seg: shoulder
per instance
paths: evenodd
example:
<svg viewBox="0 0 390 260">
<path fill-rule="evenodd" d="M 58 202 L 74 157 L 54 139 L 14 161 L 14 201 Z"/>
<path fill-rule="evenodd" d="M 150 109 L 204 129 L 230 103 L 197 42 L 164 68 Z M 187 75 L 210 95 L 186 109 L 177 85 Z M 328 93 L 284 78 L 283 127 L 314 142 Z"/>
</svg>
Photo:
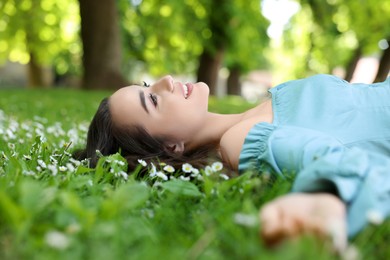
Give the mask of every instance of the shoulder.
<svg viewBox="0 0 390 260">
<path fill-rule="evenodd" d="M 246 119 L 235 125 L 225 132 L 220 141 L 220 152 L 223 160 L 233 169 L 237 170 L 238 168 L 240 154 L 246 137 L 251 128 L 257 123 L 261 122 L 263 118 L 259 117 L 253 117 L 255 118 Z"/>
</svg>

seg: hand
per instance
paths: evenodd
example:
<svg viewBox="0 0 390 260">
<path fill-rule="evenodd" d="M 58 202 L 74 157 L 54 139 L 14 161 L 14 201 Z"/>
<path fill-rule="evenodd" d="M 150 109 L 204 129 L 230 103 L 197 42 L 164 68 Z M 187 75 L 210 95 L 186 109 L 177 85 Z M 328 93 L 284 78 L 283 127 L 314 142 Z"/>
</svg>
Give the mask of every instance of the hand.
<svg viewBox="0 0 390 260">
<path fill-rule="evenodd" d="M 280 197 L 266 204 L 260 211 L 261 235 L 267 245 L 273 245 L 278 243 L 285 239 L 297 237 L 303 234 L 313 234 L 321 238 L 330 237 L 336 250 L 340 252 L 346 249 L 347 243 L 346 220 L 345 205 L 340 199 L 333 195 L 322 193 L 311 194 L 305 193 L 295 193 Z"/>
</svg>

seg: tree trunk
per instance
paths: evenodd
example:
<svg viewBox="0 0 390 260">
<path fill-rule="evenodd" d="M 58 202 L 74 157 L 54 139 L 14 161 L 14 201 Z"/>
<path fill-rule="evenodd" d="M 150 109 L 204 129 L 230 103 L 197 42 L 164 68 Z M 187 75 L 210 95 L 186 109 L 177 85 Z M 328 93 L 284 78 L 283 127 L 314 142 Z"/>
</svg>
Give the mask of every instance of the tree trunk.
<svg viewBox="0 0 390 260">
<path fill-rule="evenodd" d="M 344 78 L 345 80 L 349 82 L 352 78 L 358 63 L 359 59 L 360 59 L 362 54 L 362 50 L 360 46 L 358 46 L 355 50 L 351 59 L 346 69 L 346 74 Z"/>
<path fill-rule="evenodd" d="M 210 94 L 215 95 L 216 93 L 217 88 L 218 74 L 223 58 L 224 51 L 222 50 L 218 50 L 215 54 L 211 53 L 206 48 L 201 55 L 197 74 L 197 80 L 205 83 L 209 86 L 210 90 Z"/>
<path fill-rule="evenodd" d="M 383 51 L 380 61 L 379 66 L 374 82 L 381 82 L 385 80 L 388 76 L 390 69 L 390 47 L 389 47 Z"/>
<path fill-rule="evenodd" d="M 211 32 L 211 36 L 204 44 L 203 52 L 199 59 L 199 65 L 197 73 L 198 81 L 202 81 L 209 85 L 210 93 L 214 96 L 217 92 L 218 73 L 223 61 L 225 46 L 228 46 L 231 40 L 231 31 L 229 25 L 230 21 L 232 18 L 232 0 L 210 0 L 208 7 L 210 11 L 208 15 L 208 27 Z"/>
<path fill-rule="evenodd" d="M 83 45 L 83 65 L 84 69 L 83 82 L 83 87 L 89 89 L 117 89 L 128 84 L 126 80 L 123 76 L 121 69 L 122 49 L 119 24 L 118 23 L 118 13 L 116 0 L 106 0 L 102 1 L 88 0 L 79 0 L 81 21 L 81 37 Z"/>
<path fill-rule="evenodd" d="M 240 79 L 241 71 L 238 67 L 234 67 L 230 69 L 230 73 L 228 78 L 227 81 L 227 94 L 230 95 L 241 95 L 241 84 Z"/>
<path fill-rule="evenodd" d="M 48 88 L 52 82 L 51 83 L 49 72 L 43 66 L 38 63 L 36 59 L 34 54 L 30 53 L 30 60 L 28 64 L 27 71 L 28 69 L 28 87 L 31 88 L 41 88 L 43 87 Z"/>
</svg>

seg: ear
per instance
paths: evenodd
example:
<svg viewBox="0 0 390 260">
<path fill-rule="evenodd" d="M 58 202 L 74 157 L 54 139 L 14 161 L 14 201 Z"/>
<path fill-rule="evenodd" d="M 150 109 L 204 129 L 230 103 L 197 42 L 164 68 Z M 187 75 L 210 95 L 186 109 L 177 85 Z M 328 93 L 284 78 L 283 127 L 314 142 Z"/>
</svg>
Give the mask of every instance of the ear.
<svg viewBox="0 0 390 260">
<path fill-rule="evenodd" d="M 170 151 L 178 154 L 182 154 L 184 151 L 184 142 L 180 141 L 178 142 L 169 142 L 165 144 L 165 148 Z"/>
</svg>

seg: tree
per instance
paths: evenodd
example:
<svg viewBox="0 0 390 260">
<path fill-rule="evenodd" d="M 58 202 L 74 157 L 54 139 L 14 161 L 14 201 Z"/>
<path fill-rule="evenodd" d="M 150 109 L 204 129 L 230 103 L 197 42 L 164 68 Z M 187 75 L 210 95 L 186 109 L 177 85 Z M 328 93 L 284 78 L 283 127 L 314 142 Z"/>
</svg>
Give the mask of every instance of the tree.
<svg viewBox="0 0 390 260">
<path fill-rule="evenodd" d="M 128 63 L 137 64 L 132 68 L 137 67 L 134 71 L 146 71 L 153 76 L 157 77 L 168 73 L 179 74 L 185 74 L 194 73 L 197 66 L 197 59 L 202 51 L 203 35 L 207 28 L 205 19 L 207 12 L 202 0 L 181 1 L 173 0 L 167 0 L 163 2 L 159 0 L 145 0 L 138 3 L 134 1 L 120 0 L 120 8 L 122 16 L 122 27 L 124 34 L 125 55 Z M 132 79 L 140 81 L 140 73 L 133 73 Z"/>
<path fill-rule="evenodd" d="M 74 29 L 78 21 L 78 17 L 74 11 L 77 7 L 75 0 L 64 0 L 60 2 L 53 0 L 4 0 L 0 2 L 0 61 L 10 60 L 14 62 L 19 62 L 23 64 L 28 64 L 28 85 L 31 87 L 40 87 L 52 85 L 52 81 L 47 79 L 47 69 L 51 70 L 52 67 L 57 68 L 58 63 L 61 63 L 61 53 L 65 50 L 77 49 L 77 31 Z M 61 70 L 65 73 L 68 67 L 62 66 Z"/>
<path fill-rule="evenodd" d="M 387 47 L 383 52 L 381 57 L 380 60 L 378 71 L 375 78 L 374 82 L 380 82 L 384 81 L 388 77 L 390 69 L 390 47 L 388 46 Z M 390 41 L 389 38 L 387 41 L 386 39 L 387 45 L 389 45 Z"/>
<path fill-rule="evenodd" d="M 217 85 L 218 73 L 223 61 L 225 49 L 231 42 L 233 32 L 230 31 L 230 24 L 232 17 L 232 13 L 234 6 L 232 0 L 212 0 L 207 8 L 209 12 L 207 15 L 207 19 L 209 31 L 203 44 L 203 51 L 199 58 L 199 64 L 197 72 L 197 80 L 205 82 L 209 86 L 211 94 L 215 94 Z"/>
<path fill-rule="evenodd" d="M 260 14 L 260 2 L 256 0 L 247 1 L 241 0 L 219 1 L 197 0 L 183 1 L 169 0 L 162 2 L 158 0 L 145 0 L 138 3 L 120 0 L 120 9 L 122 13 L 124 37 L 127 59 L 149 73 L 153 76 L 159 76 L 167 73 L 182 74 L 196 73 L 198 80 L 208 83 L 214 95 L 219 68 L 223 65 L 229 66 L 235 62 L 240 65 L 238 77 L 249 69 L 257 67 L 264 61 L 261 52 L 267 38 L 265 31 L 268 24 Z M 139 74 L 132 76 L 140 81 Z M 229 63 L 223 62 L 229 59 Z"/>
<path fill-rule="evenodd" d="M 234 0 L 235 4 L 231 22 L 228 26 L 230 31 L 234 32 L 231 36 L 230 44 L 226 48 L 225 64 L 229 71 L 229 76 L 227 80 L 227 93 L 230 95 L 241 95 L 241 75 L 255 69 L 265 68 L 269 65 L 264 54 L 265 49 L 269 43 L 269 38 L 266 31 L 270 23 L 262 15 L 259 1 L 255 0 Z"/>
<path fill-rule="evenodd" d="M 362 48 L 359 46 L 357 46 L 350 59 L 349 62 L 346 67 L 346 72 L 344 78 L 347 81 L 351 81 L 352 78 L 356 68 L 359 61 L 362 56 Z"/>
<path fill-rule="evenodd" d="M 277 67 L 282 71 L 284 77 L 305 77 L 308 75 L 316 73 L 332 73 L 333 69 L 337 67 L 346 68 L 345 79 L 350 80 L 354 73 L 358 61 L 362 56 L 369 55 L 375 55 L 380 51 L 378 48 L 378 41 L 389 35 L 390 11 L 390 2 L 386 1 L 364 0 L 366 1 L 346 0 L 323 1 L 321 0 L 300 0 L 301 8 L 299 12 L 294 16 L 284 35 L 282 48 L 278 49 L 281 62 L 277 63 Z"/>
<path fill-rule="evenodd" d="M 339 10 L 347 14 L 347 22 L 349 29 L 355 33 L 358 44 L 355 54 L 351 56 L 351 64 L 359 52 L 361 56 L 366 55 L 371 55 L 379 52 L 378 43 L 381 39 L 388 37 L 390 30 L 388 25 L 390 22 L 390 4 L 388 1 L 380 2 L 372 0 L 360 1 L 349 0 L 343 3 L 339 2 Z M 379 80 L 384 74 L 387 75 L 385 71 L 387 67 L 387 74 L 389 71 L 389 65 L 385 65 L 390 61 L 386 61 L 388 55 L 385 50 L 381 59 L 380 69 L 378 72 L 381 76 L 375 80 Z M 353 75 L 353 71 L 349 71 L 347 75 Z"/>
<path fill-rule="evenodd" d="M 81 37 L 83 45 L 83 65 L 84 69 L 83 80 L 83 87 L 89 89 L 116 89 L 124 86 L 128 84 L 122 73 L 122 45 L 120 34 L 120 29 L 118 19 L 118 13 L 116 0 L 106 0 L 97 2 L 93 0 L 79 0 L 81 21 Z"/>
</svg>

